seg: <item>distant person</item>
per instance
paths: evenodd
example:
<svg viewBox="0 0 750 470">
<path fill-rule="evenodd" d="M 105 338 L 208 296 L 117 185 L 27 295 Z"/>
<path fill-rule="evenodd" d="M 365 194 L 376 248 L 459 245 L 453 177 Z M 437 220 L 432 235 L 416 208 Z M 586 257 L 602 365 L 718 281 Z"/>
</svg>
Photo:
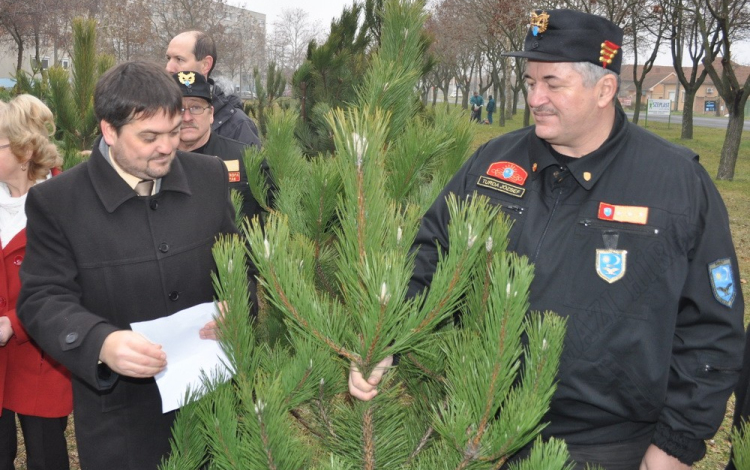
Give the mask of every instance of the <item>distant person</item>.
<svg viewBox="0 0 750 470">
<path fill-rule="evenodd" d="M 496 106 L 495 101 L 492 95 L 490 95 L 489 98 L 486 109 L 487 113 L 487 120 L 489 125 L 493 125 L 493 115 L 496 109 Z"/>
<path fill-rule="evenodd" d="M 249 146 L 241 142 L 222 136 L 211 130 L 211 125 L 214 121 L 213 113 L 211 89 L 205 77 L 198 72 L 191 71 L 174 73 L 173 77 L 180 87 L 183 97 L 182 125 L 180 131 L 180 142 L 178 148 L 183 151 L 217 156 L 223 160 L 228 170 L 230 188 L 236 190 L 242 195 L 243 200 L 242 213 L 249 219 L 261 214 L 262 208 L 253 196 L 249 186 L 244 159 L 244 153 Z M 267 175 L 268 167 L 264 160 L 263 167 L 258 169 Z"/>
<path fill-rule="evenodd" d="M 16 415 L 20 423 L 25 445 L 27 470 L 68 470 L 69 459 L 64 431 L 72 408 L 72 389 L 69 372 L 53 358 L 45 354 L 29 337 L 17 317 L 16 304 L 21 286 L 19 271 L 24 261 L 27 243 L 25 202 L 29 189 L 58 173 L 62 162 L 55 144 L 50 140 L 55 130 L 53 113 L 40 100 L 30 95 L 19 95 L 7 103 L 0 101 L 0 239 L 2 246 L 2 257 L 0 275 L 0 405 L 0 470 L 12 470 L 17 453 Z"/>
<path fill-rule="evenodd" d="M 479 91 L 474 91 L 474 95 L 470 98 L 471 116 L 471 120 L 476 122 L 481 123 L 483 100 L 482 96 L 477 92 Z"/>
<path fill-rule="evenodd" d="M 81 468 L 96 470 L 154 470 L 170 451 L 171 428 L 177 412 L 162 413 L 162 399 L 153 377 L 166 369 L 169 359 L 161 347 L 131 330 L 130 323 L 157 319 L 215 299 L 211 274 L 216 268 L 211 251 L 218 236 L 237 233 L 225 164 L 218 158 L 179 151 L 182 95 L 173 78 L 158 65 L 145 62 L 126 62 L 107 71 L 97 82 L 94 94 L 94 107 L 102 136 L 95 141 L 90 159 L 31 189 L 26 202 L 28 246 L 21 270 L 22 285 L 18 310 L 20 321 L 40 347 L 70 370 L 73 377 L 75 429 Z M 212 321 L 193 333 L 207 340 L 216 339 L 216 323 Z"/>
<path fill-rule="evenodd" d="M 210 74 L 216 65 L 218 58 L 216 46 L 212 38 L 204 32 L 195 30 L 181 33 L 174 37 L 169 44 L 166 53 L 167 62 L 166 70 L 171 74 L 181 71 L 197 71 L 206 77 L 211 87 L 212 97 L 212 105 L 214 109 L 214 121 L 212 125 L 212 130 L 222 136 L 250 145 L 261 146 L 258 129 L 255 124 L 244 112 L 241 98 L 233 94 L 228 95 L 210 78 Z"/>
</svg>

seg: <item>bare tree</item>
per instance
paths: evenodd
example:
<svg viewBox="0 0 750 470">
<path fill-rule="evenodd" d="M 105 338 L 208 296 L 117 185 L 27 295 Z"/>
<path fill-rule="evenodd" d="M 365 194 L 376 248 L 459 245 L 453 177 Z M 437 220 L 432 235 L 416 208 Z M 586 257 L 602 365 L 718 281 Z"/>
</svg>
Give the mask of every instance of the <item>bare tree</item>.
<svg viewBox="0 0 750 470">
<path fill-rule="evenodd" d="M 425 27 L 427 32 L 431 39 L 429 54 L 434 58 L 436 62 L 429 75 L 431 81 L 435 89 L 435 96 L 438 90 L 442 91 L 444 102 L 449 103 L 449 89 L 456 67 L 456 52 L 451 41 L 443 32 L 446 26 L 444 22 L 448 21 L 441 11 L 436 8 L 428 18 Z M 433 99 L 433 107 L 435 104 L 435 99 Z"/>
<path fill-rule="evenodd" d="M 270 41 L 273 45 L 268 49 L 272 51 L 272 59 L 282 71 L 288 82 L 292 75 L 306 59 L 308 44 L 318 36 L 318 31 L 310 20 L 309 15 L 306 11 L 299 8 L 293 9 L 283 9 L 281 15 L 273 24 L 273 31 Z"/>
<path fill-rule="evenodd" d="M 703 63 L 719 94 L 726 103 L 729 117 L 725 138 L 722 148 L 717 176 L 719 180 L 733 180 L 744 124 L 744 108 L 750 92 L 750 75 L 745 79 L 744 83 L 740 82 L 735 71 L 735 65 L 732 61 L 732 43 L 742 31 L 747 30 L 750 13 L 750 6 L 747 0 L 693 0 L 698 24 L 706 53 L 703 58 Z M 710 27 L 715 20 L 719 38 L 719 48 L 713 50 L 710 46 L 713 32 Z"/>
<path fill-rule="evenodd" d="M 159 51 L 155 43 L 155 37 L 152 33 L 152 26 L 150 15 L 143 13 L 150 11 L 151 3 L 144 0 L 100 0 L 97 7 L 96 17 L 100 34 L 97 34 L 100 50 L 114 56 L 117 62 L 132 60 L 138 58 L 154 58 L 163 56 L 163 50 Z"/>
<path fill-rule="evenodd" d="M 40 2 L 24 0 L 4 0 L 0 5 L 0 25 L 6 38 L 9 38 L 14 45 L 17 53 L 16 70 L 20 72 L 22 70 L 24 53 L 29 45 L 29 42 L 33 42 L 34 34 L 34 23 L 38 21 L 43 12 L 39 10 Z M 38 60 L 38 50 L 36 54 Z"/>
<path fill-rule="evenodd" d="M 670 38 L 672 59 L 676 74 L 680 83 L 684 89 L 683 103 L 683 113 L 681 133 L 681 139 L 693 139 L 693 110 L 695 97 L 698 90 L 703 84 L 708 73 L 706 68 L 700 66 L 703 58 L 706 54 L 704 47 L 709 47 L 715 56 L 719 43 L 719 32 L 712 17 L 702 16 L 709 21 L 706 25 L 709 35 L 709 40 L 705 45 L 701 36 L 693 5 L 680 0 L 667 0 L 662 2 L 667 18 L 667 23 L 671 25 L 671 34 Z M 691 64 L 689 68 L 682 65 L 689 60 Z"/>
</svg>

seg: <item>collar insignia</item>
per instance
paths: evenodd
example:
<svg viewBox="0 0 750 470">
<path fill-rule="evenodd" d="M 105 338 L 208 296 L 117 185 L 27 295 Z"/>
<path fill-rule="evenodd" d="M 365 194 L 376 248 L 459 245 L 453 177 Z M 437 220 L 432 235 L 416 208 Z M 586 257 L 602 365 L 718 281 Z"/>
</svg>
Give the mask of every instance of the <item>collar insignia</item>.
<svg viewBox="0 0 750 470">
<path fill-rule="evenodd" d="M 195 73 L 193 72 L 183 73 L 185 72 L 178 72 L 178 78 L 181 83 L 190 89 L 191 85 L 195 82 Z"/>
<path fill-rule="evenodd" d="M 549 15 L 544 11 L 538 14 L 532 11 L 531 14 L 530 26 L 531 26 L 533 36 L 537 36 L 543 33 L 547 30 L 549 19 Z"/>
<path fill-rule="evenodd" d="M 609 64 L 611 64 L 614 58 L 619 52 L 620 46 L 613 43 L 607 40 L 606 40 L 601 44 L 600 57 L 599 59 L 602 64 L 602 67 L 606 69 Z"/>
<path fill-rule="evenodd" d="M 497 178 L 501 180 L 516 184 L 523 186 L 528 176 L 528 172 L 515 163 L 504 161 L 492 163 L 487 171 L 487 175 Z"/>
<path fill-rule="evenodd" d="M 735 284 L 733 278 L 733 273 L 730 259 L 726 258 L 715 261 L 708 266 L 712 291 L 716 300 L 723 305 L 731 308 L 733 304 L 736 294 Z"/>
<path fill-rule="evenodd" d="M 596 271 L 600 278 L 611 284 L 619 280 L 625 275 L 627 266 L 626 262 L 627 258 L 627 250 L 618 250 L 596 249 Z"/>
</svg>

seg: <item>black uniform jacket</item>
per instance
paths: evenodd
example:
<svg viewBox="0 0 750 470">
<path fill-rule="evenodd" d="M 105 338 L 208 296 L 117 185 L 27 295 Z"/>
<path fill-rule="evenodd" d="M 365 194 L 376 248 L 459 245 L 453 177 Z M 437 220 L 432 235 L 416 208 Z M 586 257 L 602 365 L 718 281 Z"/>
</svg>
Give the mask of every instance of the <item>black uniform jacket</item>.
<svg viewBox="0 0 750 470">
<path fill-rule="evenodd" d="M 247 173 L 244 163 L 244 153 L 249 145 L 243 143 L 220 135 L 215 132 L 211 132 L 208 142 L 202 147 L 194 150 L 193 152 L 208 155 L 217 156 L 223 160 L 227 166 L 228 172 L 229 183 L 230 188 L 238 191 L 243 197 L 242 213 L 251 220 L 255 215 L 261 214 L 262 210 L 260 205 L 253 196 L 249 186 Z M 268 166 L 264 159 L 261 170 L 268 176 Z"/>
<path fill-rule="evenodd" d="M 105 336 L 117 330 L 130 328 L 130 323 L 155 319 L 213 299 L 213 289 L 210 274 L 216 267 L 210 250 L 221 233 L 236 233 L 228 191 L 226 166 L 216 157 L 178 152 L 170 172 L 162 179 L 159 194 L 147 197 L 138 197 L 100 153 L 98 140 L 89 160 L 30 190 L 26 204 L 28 247 L 21 271 L 22 286 L 17 313 L 29 333 L 40 346 L 73 373 L 74 413 L 80 463 L 86 469 L 155 469 L 163 455 L 168 453 L 174 413 L 162 414 L 159 392 L 153 379 L 136 379 L 118 376 L 97 361 Z"/>
<path fill-rule="evenodd" d="M 686 463 L 699 459 L 705 450 L 702 440 L 711 437 L 718 428 L 741 363 L 743 344 L 743 304 L 736 258 L 728 226 L 728 216 L 719 193 L 692 151 L 668 142 L 632 124 L 618 111 L 615 127 L 605 145 L 563 168 L 531 127 L 502 136 L 483 145 L 458 172 L 425 215 L 415 244 L 420 247 L 411 287 L 411 293 L 428 286 L 437 260 L 436 244 L 448 249 L 446 194 L 468 196 L 476 192 L 489 198 L 513 220 L 508 249 L 527 256 L 535 266 L 535 277 L 530 289 L 531 310 L 555 312 L 569 318 L 557 386 L 544 435 L 562 437 L 572 444 L 612 443 L 654 432 L 653 443 Z M 732 275 L 736 287 L 718 283 L 730 296 L 712 287 L 712 275 Z"/>
</svg>

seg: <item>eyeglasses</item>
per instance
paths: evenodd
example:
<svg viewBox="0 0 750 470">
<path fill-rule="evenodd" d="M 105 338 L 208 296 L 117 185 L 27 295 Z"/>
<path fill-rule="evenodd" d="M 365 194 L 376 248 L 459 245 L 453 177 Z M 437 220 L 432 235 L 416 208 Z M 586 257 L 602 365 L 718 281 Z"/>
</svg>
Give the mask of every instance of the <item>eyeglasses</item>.
<svg viewBox="0 0 750 470">
<path fill-rule="evenodd" d="M 181 114 L 184 114 L 186 110 L 187 111 L 192 115 L 198 115 L 203 114 L 205 110 L 206 110 L 212 107 L 210 106 L 205 107 L 197 106 L 192 106 L 190 107 L 181 109 Z"/>
<path fill-rule="evenodd" d="M 0 149 L 10 148 L 9 147 L 11 146 L 10 142 L 9 144 L 1 145 L 0 144 Z"/>
</svg>

